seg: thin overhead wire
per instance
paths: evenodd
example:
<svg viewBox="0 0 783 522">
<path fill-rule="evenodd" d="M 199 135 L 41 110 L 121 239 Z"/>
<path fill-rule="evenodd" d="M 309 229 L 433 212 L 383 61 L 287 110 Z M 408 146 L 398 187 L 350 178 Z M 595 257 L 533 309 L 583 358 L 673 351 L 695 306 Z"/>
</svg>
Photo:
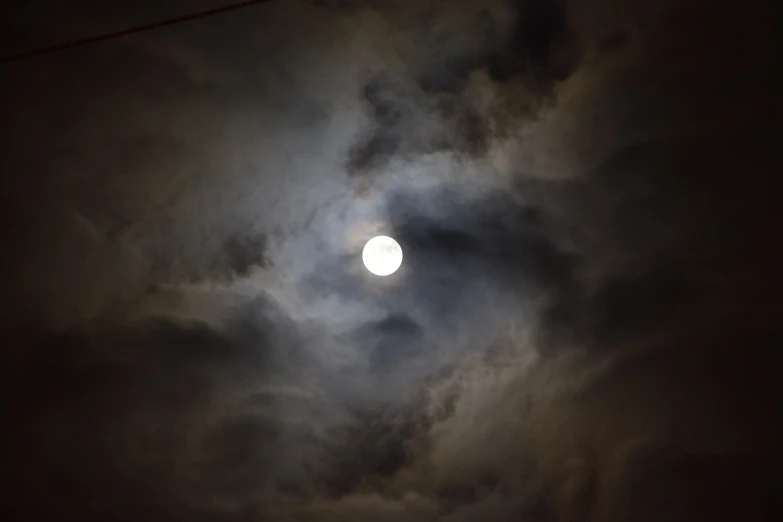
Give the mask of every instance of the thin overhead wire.
<svg viewBox="0 0 783 522">
<path fill-rule="evenodd" d="M 194 20 L 265 3 L 271 0 L 248 0 L 188 14 L 141 25 L 126 29 L 100 35 L 70 41 L 3 56 L 0 60 L 0 64 L 5 64 L 59 51 L 119 38 L 129 35 L 139 33 Z"/>
</svg>

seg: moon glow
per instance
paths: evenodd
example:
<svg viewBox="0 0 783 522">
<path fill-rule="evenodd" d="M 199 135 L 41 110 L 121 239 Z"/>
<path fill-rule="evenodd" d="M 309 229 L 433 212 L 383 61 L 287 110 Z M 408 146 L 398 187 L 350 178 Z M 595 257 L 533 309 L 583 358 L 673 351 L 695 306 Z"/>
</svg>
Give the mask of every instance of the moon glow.
<svg viewBox="0 0 783 522">
<path fill-rule="evenodd" d="M 403 255 L 401 247 L 393 238 L 386 236 L 376 236 L 369 240 L 365 246 L 362 253 L 362 257 L 364 264 L 368 270 L 375 275 L 380 276 L 386 276 L 390 275 L 398 270 L 402 263 Z"/>
</svg>

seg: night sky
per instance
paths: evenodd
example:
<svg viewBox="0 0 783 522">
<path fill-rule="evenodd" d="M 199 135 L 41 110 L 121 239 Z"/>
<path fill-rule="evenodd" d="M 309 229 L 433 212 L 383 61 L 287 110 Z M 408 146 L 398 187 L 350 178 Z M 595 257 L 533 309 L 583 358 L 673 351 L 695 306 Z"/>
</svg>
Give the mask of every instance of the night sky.
<svg viewBox="0 0 783 522">
<path fill-rule="evenodd" d="M 783 520 L 783 188 L 781 19 L 759 1 L 662 0 L 272 0 L 259 5 L 125 37 L 1 64 L 0 213 L 2 244 L 0 519 L 46 521 L 473 522 Z M 119 2 L 31 0 L 0 8 L 0 50 L 7 55 L 216 7 L 215 0 Z M 405 253 L 402 269 L 388 277 L 373 277 L 360 262 L 365 241 L 380 234 L 397 238 Z"/>
</svg>

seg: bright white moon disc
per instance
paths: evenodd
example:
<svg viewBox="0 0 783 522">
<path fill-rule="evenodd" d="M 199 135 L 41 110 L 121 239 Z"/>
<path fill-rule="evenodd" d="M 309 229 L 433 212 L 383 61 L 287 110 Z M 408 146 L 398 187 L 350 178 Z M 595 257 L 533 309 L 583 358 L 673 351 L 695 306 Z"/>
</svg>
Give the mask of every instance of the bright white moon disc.
<svg viewBox="0 0 783 522">
<path fill-rule="evenodd" d="M 362 258 L 367 269 L 372 273 L 379 276 L 387 276 L 398 270 L 401 265 L 403 256 L 402 250 L 400 246 L 393 238 L 386 236 L 376 236 L 369 240 L 363 249 Z"/>
</svg>

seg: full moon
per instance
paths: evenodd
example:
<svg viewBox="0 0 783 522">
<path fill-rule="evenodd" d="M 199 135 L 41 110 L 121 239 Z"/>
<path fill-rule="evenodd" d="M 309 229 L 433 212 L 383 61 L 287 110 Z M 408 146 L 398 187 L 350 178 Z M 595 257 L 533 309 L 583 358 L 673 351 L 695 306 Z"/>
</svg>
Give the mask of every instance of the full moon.
<svg viewBox="0 0 783 522">
<path fill-rule="evenodd" d="M 376 236 L 369 240 L 363 249 L 362 258 L 367 269 L 372 273 L 379 276 L 387 276 L 397 271 L 401 265 L 403 256 L 402 250 L 399 244 L 393 238 L 386 236 Z"/>
</svg>

